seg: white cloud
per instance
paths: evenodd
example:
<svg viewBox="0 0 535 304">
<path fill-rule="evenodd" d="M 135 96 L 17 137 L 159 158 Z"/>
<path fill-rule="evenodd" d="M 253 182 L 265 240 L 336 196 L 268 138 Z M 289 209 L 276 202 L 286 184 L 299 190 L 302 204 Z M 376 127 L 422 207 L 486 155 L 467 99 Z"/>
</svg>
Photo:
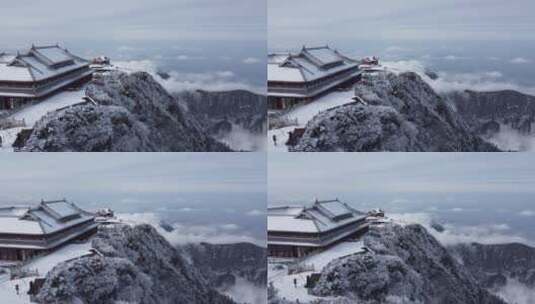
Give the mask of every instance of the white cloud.
<svg viewBox="0 0 535 304">
<path fill-rule="evenodd" d="M 525 134 L 517 130 L 506 124 L 501 124 L 499 132 L 487 140 L 493 143 L 502 150 L 507 151 L 531 151 L 535 150 L 535 137 Z"/>
<path fill-rule="evenodd" d="M 219 71 L 215 72 L 216 75 L 223 78 L 230 78 L 235 76 L 235 74 L 231 71 Z"/>
<path fill-rule="evenodd" d="M 199 56 L 194 56 L 182 54 L 177 56 L 176 55 L 175 59 L 181 61 L 186 61 L 201 60 L 205 60 L 206 58 L 207 57 Z"/>
<path fill-rule="evenodd" d="M 260 287 L 256 286 L 245 279 L 238 277 L 235 284 L 229 289 L 222 292 L 229 296 L 239 303 L 248 303 L 263 304 L 267 303 L 267 287 Z"/>
<path fill-rule="evenodd" d="M 258 93 L 265 93 L 265 87 L 260 87 L 249 84 L 238 79 L 232 71 L 218 71 L 203 73 L 185 73 L 174 71 L 167 72 L 171 76 L 167 79 L 162 78 L 156 73 L 161 70 L 154 61 L 148 60 L 135 60 L 131 61 L 115 62 L 116 65 L 124 70 L 133 72 L 144 71 L 150 74 L 165 88 L 171 92 L 189 91 L 201 89 L 211 91 L 224 91 L 240 89 L 246 90 Z"/>
<path fill-rule="evenodd" d="M 448 55 L 444 57 L 445 60 L 454 61 L 459 60 L 462 58 L 454 55 Z"/>
<path fill-rule="evenodd" d="M 505 300 L 509 303 L 524 304 L 530 304 L 535 303 L 535 290 L 523 284 L 512 278 L 507 278 L 507 284 L 503 287 L 495 291 L 495 295 L 496 294 Z"/>
<path fill-rule="evenodd" d="M 402 198 L 396 198 L 389 202 L 392 204 L 404 204 L 409 202 L 409 200 Z"/>
<path fill-rule="evenodd" d="M 143 223 L 152 225 L 163 236 L 173 245 L 178 245 L 190 243 L 197 243 L 204 242 L 216 244 L 223 244 L 243 242 L 251 243 L 265 247 L 266 245 L 264 240 L 259 240 L 249 235 L 237 225 L 232 223 L 228 224 L 211 226 L 205 225 L 183 225 L 179 223 L 172 223 L 174 230 L 169 232 L 160 227 L 161 219 L 156 213 L 125 213 L 123 214 L 117 214 L 118 218 L 128 223 L 135 224 L 139 224 Z"/>
<path fill-rule="evenodd" d="M 531 210 L 524 210 L 519 213 L 519 214 L 523 216 L 528 216 L 530 217 L 535 216 L 535 211 Z"/>
<path fill-rule="evenodd" d="M 455 207 L 457 208 L 452 208 L 451 211 L 456 212 L 461 212 L 465 210 L 463 208 Z"/>
<path fill-rule="evenodd" d="M 252 216 L 260 216 L 264 214 L 266 214 L 262 211 L 257 209 L 254 209 L 249 211 L 248 210 L 247 215 Z"/>
<path fill-rule="evenodd" d="M 239 229 L 239 226 L 235 224 L 224 224 L 219 226 L 221 227 L 221 228 L 225 230 L 235 230 Z"/>
<path fill-rule="evenodd" d="M 246 58 L 242 61 L 245 64 L 253 64 L 258 63 L 261 61 L 258 58 L 250 57 Z"/>
<path fill-rule="evenodd" d="M 143 203 L 146 201 L 136 198 L 128 197 L 120 200 L 121 203 L 128 204 Z"/>
<path fill-rule="evenodd" d="M 118 49 L 119 52 L 132 52 L 138 50 L 138 48 L 126 45 L 122 45 L 124 46 L 119 46 Z"/>
<path fill-rule="evenodd" d="M 515 234 L 507 224 L 478 225 L 468 226 L 448 224 L 443 224 L 444 232 L 439 232 L 432 228 L 432 225 L 435 221 L 432 215 L 428 213 L 405 213 L 401 214 L 390 214 L 389 216 L 399 222 L 405 224 L 420 224 L 426 228 L 438 241 L 444 245 L 453 245 L 463 243 L 470 243 L 475 242 L 483 244 L 503 244 L 516 242 L 531 245 L 533 242 L 523 237 Z"/>
<path fill-rule="evenodd" d="M 267 142 L 265 134 L 257 134 L 253 133 L 239 125 L 233 125 L 231 133 L 226 133 L 222 135 L 217 137 L 218 140 L 226 144 L 234 150 L 237 151 L 265 151 Z"/>
<path fill-rule="evenodd" d="M 514 90 L 528 94 L 535 95 L 535 87 L 525 87 L 503 79 L 503 74 L 499 71 L 484 71 L 468 73 L 460 73 L 440 72 L 438 79 L 434 80 L 426 75 L 427 68 L 423 62 L 418 60 L 405 60 L 403 61 L 386 61 L 382 63 L 388 70 L 397 73 L 408 72 L 410 71 L 418 74 L 435 90 L 440 93 L 446 93 L 454 91 L 462 91 L 466 90 L 485 91 Z"/>
<path fill-rule="evenodd" d="M 532 60 L 521 57 L 517 57 L 510 60 L 510 62 L 514 64 L 522 64 L 531 63 L 531 61 Z"/>
<path fill-rule="evenodd" d="M 385 49 L 385 52 L 388 53 L 397 53 L 410 51 L 410 49 L 403 47 L 393 45 L 395 46 L 390 46 Z"/>
</svg>

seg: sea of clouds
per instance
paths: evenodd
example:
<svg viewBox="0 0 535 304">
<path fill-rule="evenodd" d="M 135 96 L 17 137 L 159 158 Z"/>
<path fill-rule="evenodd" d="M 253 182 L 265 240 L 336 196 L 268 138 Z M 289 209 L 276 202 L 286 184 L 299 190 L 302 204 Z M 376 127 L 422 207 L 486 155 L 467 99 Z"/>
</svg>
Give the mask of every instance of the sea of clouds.
<svg viewBox="0 0 535 304">
<path fill-rule="evenodd" d="M 143 213 L 126 213 L 118 214 L 118 218 L 131 223 L 138 224 L 142 223 L 151 225 L 156 228 L 158 232 L 168 240 L 171 244 L 176 246 L 191 243 L 196 243 L 205 242 L 215 244 L 226 244 L 244 242 L 252 243 L 261 246 L 266 246 L 265 240 L 261 240 L 250 235 L 241 227 L 237 224 L 233 223 L 206 225 L 193 225 L 185 223 L 166 223 L 174 229 L 170 232 L 162 227 L 162 217 L 156 213 L 148 212 Z M 248 212 L 255 212 L 254 209 Z"/>
<path fill-rule="evenodd" d="M 483 91 L 514 90 L 527 94 L 535 95 L 535 87 L 523 86 L 505 78 L 503 74 L 499 71 L 477 71 L 469 73 L 460 73 L 437 71 L 430 70 L 422 60 L 400 60 L 398 61 L 384 61 L 382 63 L 388 70 L 399 73 L 411 71 L 418 74 L 436 91 L 440 93 L 447 93 L 455 91 L 462 91 L 466 90 Z M 426 74 L 429 70 L 437 73 L 439 77 L 436 79 L 432 79 Z"/>
<path fill-rule="evenodd" d="M 226 70 L 221 71 L 201 72 L 189 72 L 169 71 L 159 66 L 156 60 L 141 60 L 119 61 L 115 62 L 114 65 L 125 71 L 134 72 L 143 71 L 150 74 L 167 90 L 172 93 L 176 92 L 197 90 L 200 89 L 208 91 L 225 91 L 241 89 L 257 93 L 265 94 L 265 87 L 259 87 L 248 83 L 240 79 L 234 72 Z M 170 78 L 164 79 L 157 72 L 164 72 L 168 74 Z M 251 58 L 245 58 L 249 62 Z"/>
<path fill-rule="evenodd" d="M 534 246 L 534 242 L 519 234 L 516 234 L 509 225 L 503 223 L 472 225 L 463 225 L 446 223 L 442 223 L 432 214 L 424 212 L 416 213 L 397 213 L 389 214 L 389 216 L 399 222 L 408 224 L 415 223 L 423 226 L 441 243 L 446 246 L 464 243 L 468 243 L 477 242 L 483 244 L 502 244 L 516 242 Z M 433 223 L 439 223 L 445 230 L 440 232 L 433 228 Z"/>
</svg>

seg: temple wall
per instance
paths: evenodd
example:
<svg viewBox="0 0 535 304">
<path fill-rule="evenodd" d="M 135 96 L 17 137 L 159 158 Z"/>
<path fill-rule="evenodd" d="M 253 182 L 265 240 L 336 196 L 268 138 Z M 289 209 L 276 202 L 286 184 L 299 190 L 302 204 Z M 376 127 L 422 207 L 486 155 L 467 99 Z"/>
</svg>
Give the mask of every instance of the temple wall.
<svg viewBox="0 0 535 304">
<path fill-rule="evenodd" d="M 40 250 L 23 249 L 9 248 L 0 248 L 0 260 L 7 261 L 24 261 L 34 256 L 40 252 Z"/>
</svg>

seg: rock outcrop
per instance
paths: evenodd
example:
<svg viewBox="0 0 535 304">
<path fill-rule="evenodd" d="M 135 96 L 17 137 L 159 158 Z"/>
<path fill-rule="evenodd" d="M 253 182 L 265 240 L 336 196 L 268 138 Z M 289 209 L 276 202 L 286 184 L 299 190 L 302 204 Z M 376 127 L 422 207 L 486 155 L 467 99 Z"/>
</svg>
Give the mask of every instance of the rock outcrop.
<svg viewBox="0 0 535 304">
<path fill-rule="evenodd" d="M 171 245 L 149 225 L 140 225 L 135 227 L 123 226 L 100 229 L 92 244 L 96 254 L 64 262 L 56 266 L 47 274 L 45 282 L 36 298 L 39 303 L 56 303 L 61 304 L 74 303 L 85 304 L 99 303 L 104 304 L 127 303 L 152 304 L 181 303 L 202 304 L 206 303 L 225 304 L 232 304 L 236 302 L 214 290 L 198 270 L 194 267 Z"/>
<path fill-rule="evenodd" d="M 355 87 L 355 95 L 359 97 L 359 101 L 322 112 L 309 121 L 302 137 L 292 151 L 302 152 L 309 151 L 446 151 L 498 151 L 497 147 L 485 141 L 469 128 L 462 117 L 458 114 L 447 100 L 438 94 L 416 73 L 408 72 L 399 75 L 389 72 L 382 72 L 378 74 L 367 75 Z"/>
<path fill-rule="evenodd" d="M 454 303 L 477 304 L 504 304 L 504 302 L 479 285 L 477 281 L 464 266 L 457 261 L 425 228 L 419 225 L 400 226 L 396 224 L 389 223 L 379 227 L 375 226 L 363 237 L 364 245 L 368 247 L 369 251 L 365 253 L 351 255 L 331 261 L 322 271 L 319 281 L 311 292 L 318 296 L 340 296 L 358 303 L 378 304 L 383 303 L 428 303 L 439 304 Z"/>
<path fill-rule="evenodd" d="M 184 112 L 176 98 L 171 95 L 147 73 L 141 72 L 129 74 L 121 72 L 110 72 L 98 76 L 87 86 L 86 95 L 97 104 L 90 102 L 50 113 L 37 122 L 32 133 L 21 150 L 26 151 L 212 151 L 231 151 L 228 147 L 209 136 L 203 129 L 195 117 Z"/>
</svg>

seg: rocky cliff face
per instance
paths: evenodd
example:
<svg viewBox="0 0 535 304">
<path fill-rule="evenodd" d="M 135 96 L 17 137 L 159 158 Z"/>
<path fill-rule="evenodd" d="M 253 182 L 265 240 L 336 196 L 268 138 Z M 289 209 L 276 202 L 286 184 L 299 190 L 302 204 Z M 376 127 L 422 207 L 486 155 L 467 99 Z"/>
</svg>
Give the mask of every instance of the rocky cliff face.
<svg viewBox="0 0 535 304">
<path fill-rule="evenodd" d="M 120 72 L 111 72 L 104 75 L 99 75 L 89 84 L 85 94 L 99 105 L 89 103 L 49 113 L 39 121 L 21 150 L 26 151 L 230 151 L 227 146 L 216 141 L 207 134 L 193 115 L 186 114 L 181 108 L 178 101 L 172 96 L 148 74 L 143 72 L 128 74 Z"/>
<path fill-rule="evenodd" d="M 203 243 L 199 244 L 190 244 L 182 248 L 187 254 L 194 265 L 212 282 L 215 287 L 220 287 L 229 283 L 234 284 L 237 277 L 243 278 L 259 287 L 265 288 L 267 283 L 267 254 L 266 249 L 249 243 L 223 244 L 214 244 Z"/>
<path fill-rule="evenodd" d="M 371 227 L 370 231 L 364 237 L 364 245 L 369 248 L 369 252 L 361 254 L 356 254 L 334 260 L 325 267 L 317 284 L 313 289 L 312 293 L 319 296 L 339 296 L 357 303 L 433 303 L 440 304 L 445 303 L 500 304 L 506 303 L 482 287 L 466 268 L 461 264 L 431 235 L 420 225 L 400 226 L 396 224 L 386 224 L 380 227 Z"/>
<path fill-rule="evenodd" d="M 135 227 L 125 226 L 120 226 L 112 228 L 100 229 L 92 244 L 93 248 L 100 253 L 92 256 L 83 257 L 62 263 L 53 268 L 47 275 L 45 283 L 37 297 L 38 303 L 56 303 L 60 304 L 75 303 L 83 304 L 96 303 L 108 304 L 117 303 L 161 304 L 170 303 L 202 303 L 229 304 L 236 303 L 229 298 L 218 293 L 186 259 L 149 225 L 140 225 Z"/>
<path fill-rule="evenodd" d="M 181 102 L 185 103 L 189 112 L 193 114 L 210 126 L 220 121 L 227 121 L 238 125 L 251 132 L 260 134 L 266 131 L 267 105 L 267 101 L 266 96 L 253 93 L 248 91 L 240 90 L 217 92 L 211 92 L 199 90 L 194 92 L 183 92 L 177 95 Z"/>
<path fill-rule="evenodd" d="M 488 245 L 473 243 L 471 244 L 462 244 L 451 247 L 452 252 L 484 287 L 494 289 L 505 286 L 511 278 L 531 289 L 535 289 L 535 249 L 526 245 L 517 243 Z"/>
<path fill-rule="evenodd" d="M 305 133 L 293 151 L 499 151 L 495 146 L 485 141 L 472 131 L 461 116 L 455 112 L 447 100 L 438 94 L 415 73 L 409 72 L 398 75 L 390 72 L 365 76 L 355 87 L 355 95 L 360 97 L 362 101 L 328 110 L 319 114 L 307 124 Z"/>
<path fill-rule="evenodd" d="M 452 93 L 446 96 L 456 108 L 459 114 L 463 116 L 473 131 L 485 139 L 494 143 L 503 150 L 524 151 L 533 150 L 535 146 L 535 134 L 533 131 L 533 126 L 535 122 L 535 97 L 514 91 L 506 90 L 507 91 L 485 92 L 480 92 L 468 91 Z"/>
<path fill-rule="evenodd" d="M 193 114 L 201 124 L 204 130 L 216 138 L 231 144 L 236 142 L 231 140 L 231 134 L 240 133 L 248 133 L 249 137 L 254 136 L 265 138 L 267 127 L 267 100 L 265 96 L 242 90 L 238 90 L 221 92 L 210 92 L 198 90 L 194 92 L 183 92 L 175 95 L 184 107 L 188 113 Z M 256 150 L 261 148 L 253 145 L 238 146 L 234 144 L 232 147 L 239 150 Z M 248 141 L 254 141 L 250 137 Z"/>
<path fill-rule="evenodd" d="M 532 133 L 532 125 L 535 121 L 535 97 L 518 92 L 509 90 L 504 91 L 488 92 L 483 92 L 467 91 L 454 93 L 447 96 L 454 102 L 458 111 L 466 120 L 474 130 L 484 135 L 491 135 L 500 131 L 500 125 L 506 125 L 522 133 L 527 135 Z"/>
</svg>

